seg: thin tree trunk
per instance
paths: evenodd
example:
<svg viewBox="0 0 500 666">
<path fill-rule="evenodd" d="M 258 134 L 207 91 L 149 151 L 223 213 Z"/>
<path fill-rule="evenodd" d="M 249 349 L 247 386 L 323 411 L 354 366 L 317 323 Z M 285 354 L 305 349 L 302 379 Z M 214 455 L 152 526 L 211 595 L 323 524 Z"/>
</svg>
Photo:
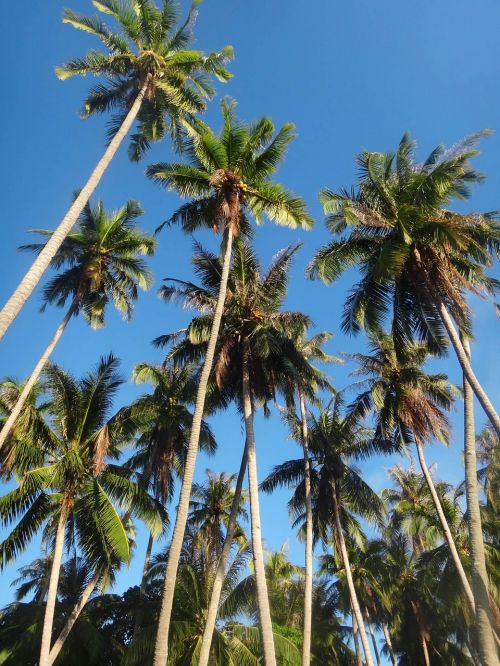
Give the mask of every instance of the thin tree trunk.
<svg viewBox="0 0 500 666">
<path fill-rule="evenodd" d="M 80 614 L 94 590 L 100 578 L 100 572 L 99 572 L 94 574 L 94 575 L 85 588 L 80 599 L 74 608 L 71 614 L 68 618 L 64 627 L 61 631 L 58 637 L 51 648 L 48 660 L 48 666 L 52 666 L 53 663 L 58 656 L 67 638 Z"/>
<path fill-rule="evenodd" d="M 348 587 L 350 595 L 352 610 L 357 623 L 365 656 L 367 666 L 373 666 L 373 662 L 360 608 L 355 589 L 349 560 L 341 523 L 339 509 L 335 487 L 333 487 L 332 499 L 335 525 L 339 544 L 340 545 L 342 560 L 345 570 Z"/>
<path fill-rule="evenodd" d="M 464 374 L 473 391 L 493 426 L 498 436 L 500 437 L 500 418 L 494 408 L 488 397 L 480 384 L 473 371 L 469 359 L 456 330 L 452 319 L 446 307 L 442 301 L 438 299 L 437 304 L 441 319 L 444 325 Z"/>
<path fill-rule="evenodd" d="M 233 540 L 241 498 L 243 483 L 247 467 L 247 448 L 245 444 L 231 509 L 226 535 L 220 559 L 219 560 L 213 586 L 207 614 L 199 657 L 198 666 L 207 666 L 209 659 L 212 640 L 215 627 L 221 594 L 226 574 L 226 571 Z"/>
<path fill-rule="evenodd" d="M 421 468 L 430 492 L 440 522 L 442 527 L 445 539 L 447 543 L 456 569 L 469 604 L 473 614 L 475 614 L 475 607 L 473 594 L 455 545 L 446 517 L 443 511 L 441 503 L 425 460 L 422 443 L 420 442 L 419 438 L 415 437 L 418 456 Z"/>
<path fill-rule="evenodd" d="M 166 666 L 168 657 L 168 642 L 170 621 L 176 578 L 185 531 L 187 521 L 192 484 L 199 444 L 199 440 L 208 383 L 212 365 L 220 326 L 224 308 L 231 257 L 233 234 L 231 226 L 228 226 L 220 287 L 204 364 L 199 383 L 183 477 L 175 525 L 170 546 L 165 576 L 165 581 L 162 604 L 158 626 L 153 666 Z"/>
<path fill-rule="evenodd" d="M 478 641 L 478 649 L 481 661 L 484 666 L 497 666 L 498 662 L 490 615 L 488 583 L 480 510 L 478 496 L 475 430 L 474 413 L 474 395 L 464 372 L 463 377 L 464 407 L 464 457 L 467 513 L 467 517 L 472 564 L 472 583 L 476 612 L 475 623 Z M 469 341 L 462 337 L 462 344 L 470 362 Z"/>
<path fill-rule="evenodd" d="M 57 528 L 52 566 L 43 625 L 40 656 L 39 666 L 48 666 L 55 609 L 59 577 L 64 545 L 64 536 L 68 513 L 67 501 L 63 501 Z"/>
<path fill-rule="evenodd" d="M 420 634 L 421 644 L 424 660 L 425 666 L 430 666 L 430 661 L 428 649 L 427 642 L 425 635 L 420 630 Z"/>
<path fill-rule="evenodd" d="M 392 643 L 391 637 L 388 628 L 385 623 L 382 623 L 382 628 L 384 636 L 389 653 L 392 665 L 397 666 L 397 662 Z"/>
<path fill-rule="evenodd" d="M 365 607 L 365 612 L 366 620 L 372 643 L 375 655 L 377 666 L 381 666 L 380 656 L 379 653 L 375 635 L 371 621 L 370 615 L 367 607 Z"/>
<path fill-rule="evenodd" d="M 253 407 L 250 389 L 250 381 L 248 361 L 249 352 L 248 342 L 244 341 L 244 346 L 242 368 L 242 393 L 246 435 L 246 444 L 248 459 L 248 472 L 251 525 L 252 549 L 257 592 L 258 610 L 263 648 L 264 662 L 265 666 L 276 666 L 276 662 L 272 624 L 266 579 L 262 544 L 258 487 L 255 442 L 253 423 Z"/>
<path fill-rule="evenodd" d="M 355 651 L 356 656 L 357 666 L 363 666 L 363 661 L 359 644 L 359 638 L 358 633 L 359 635 L 358 624 L 354 613 L 352 610 L 352 622 L 353 640 Z"/>
<path fill-rule="evenodd" d="M 32 372 L 22 391 L 19 396 L 17 401 L 1 430 L 0 435 L 0 449 L 2 448 L 16 421 L 20 414 L 25 403 L 28 398 L 31 391 L 58 342 L 77 307 L 77 303 L 75 299 L 59 325 L 45 350 Z"/>
<path fill-rule="evenodd" d="M 30 296 L 64 240 L 74 225 L 83 209 L 96 188 L 104 173 L 137 116 L 150 81 L 150 75 L 147 76 L 120 128 L 113 137 L 99 162 L 91 174 L 87 182 L 78 195 L 58 227 L 54 231 L 42 250 L 38 255 L 16 289 L 0 312 L 0 339 L 1 339 Z"/>
<path fill-rule="evenodd" d="M 304 604 L 303 644 L 302 659 L 302 666 L 309 666 L 311 659 L 312 600 L 313 574 L 313 520 L 311 496 L 311 485 L 310 464 L 308 448 L 308 429 L 305 397 L 302 390 L 299 389 L 299 401 L 301 417 L 302 438 L 304 465 L 305 501 L 306 511 L 306 529 L 305 552 L 305 571 Z"/>
<path fill-rule="evenodd" d="M 150 532 L 144 561 L 141 581 L 139 591 L 138 609 L 137 611 L 132 639 L 134 639 L 141 627 L 145 601 L 146 581 L 154 540 L 152 533 Z"/>
</svg>

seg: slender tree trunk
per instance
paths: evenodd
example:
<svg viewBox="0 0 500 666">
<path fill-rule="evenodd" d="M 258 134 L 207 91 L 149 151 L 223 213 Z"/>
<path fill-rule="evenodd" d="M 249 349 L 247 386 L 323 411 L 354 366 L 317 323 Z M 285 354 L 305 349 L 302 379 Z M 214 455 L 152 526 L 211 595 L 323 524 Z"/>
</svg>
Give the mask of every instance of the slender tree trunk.
<svg viewBox="0 0 500 666">
<path fill-rule="evenodd" d="M 276 666 L 276 662 L 272 624 L 266 579 L 262 544 L 258 487 L 255 442 L 253 423 L 253 407 L 250 389 L 250 381 L 248 361 L 249 352 L 248 342 L 244 341 L 244 346 L 242 368 L 242 391 L 246 436 L 246 444 L 248 459 L 248 472 L 251 525 L 252 549 L 257 592 L 258 610 L 265 666 Z"/>
<path fill-rule="evenodd" d="M 133 641 L 141 627 L 145 601 L 146 581 L 154 540 L 152 533 L 150 532 L 144 561 L 141 581 L 139 591 L 138 609 L 137 611 L 132 639 Z"/>
<path fill-rule="evenodd" d="M 47 347 L 33 370 L 8 418 L 2 428 L 0 435 L 0 449 L 2 448 L 16 421 L 20 414 L 25 403 L 28 398 L 31 391 L 58 342 L 77 307 L 77 303 L 75 299 L 61 322 L 56 330 Z"/>
<path fill-rule="evenodd" d="M 467 517 L 472 564 L 472 583 L 476 612 L 476 629 L 478 641 L 478 649 L 482 665 L 487 666 L 497 666 L 498 662 L 491 622 L 487 574 L 478 494 L 474 410 L 474 395 L 464 372 L 463 377 L 464 407 L 464 457 L 467 513 Z M 470 362 L 470 353 L 468 339 L 462 338 L 463 347 Z"/>
<path fill-rule="evenodd" d="M 431 666 L 430 663 L 429 653 L 428 651 L 427 640 L 425 636 L 421 630 L 420 633 L 421 644 L 424 660 L 425 666 Z"/>
<path fill-rule="evenodd" d="M 419 438 L 415 437 L 418 456 L 421 468 L 430 492 L 440 522 L 442 527 L 445 539 L 447 543 L 456 569 L 469 604 L 474 616 L 475 613 L 475 607 L 473 594 L 455 545 L 454 540 L 445 515 L 443 511 L 441 503 L 425 460 L 422 444 Z"/>
<path fill-rule="evenodd" d="M 77 220 L 84 207 L 92 195 L 108 166 L 133 123 L 139 111 L 150 80 L 148 75 L 120 128 L 114 136 L 97 165 L 91 174 L 87 182 L 78 195 L 58 227 L 54 231 L 42 250 L 38 255 L 16 289 L 0 312 L 0 339 L 1 339 L 35 288 L 57 251 Z"/>
<path fill-rule="evenodd" d="M 357 623 L 365 656 L 367 666 L 373 666 L 373 662 L 367 637 L 363 622 L 363 619 L 354 585 L 349 559 L 342 528 L 336 489 L 334 485 L 332 496 L 333 507 L 335 526 L 341 551 L 342 560 L 345 570 L 348 587 L 350 595 L 352 610 Z"/>
<path fill-rule="evenodd" d="M 392 643 L 391 637 L 388 628 L 385 623 L 382 623 L 382 628 L 387 647 L 388 648 L 389 654 L 391 660 L 392 666 L 397 666 L 397 662 L 395 654 Z"/>
<path fill-rule="evenodd" d="M 354 612 L 352 611 L 352 622 L 353 640 L 355 651 L 356 656 L 357 666 L 364 666 L 359 643 L 359 633 L 358 624 Z M 352 609 L 352 604 L 350 608 Z"/>
<path fill-rule="evenodd" d="M 58 656 L 67 638 L 80 614 L 94 590 L 100 578 L 100 572 L 97 572 L 91 579 L 84 590 L 80 599 L 74 608 L 71 614 L 68 618 L 65 625 L 51 648 L 48 660 L 48 666 L 51 666 Z"/>
<path fill-rule="evenodd" d="M 245 445 L 236 485 L 225 539 L 220 559 L 219 560 L 213 586 L 203 635 L 198 664 L 198 666 L 207 666 L 209 659 L 212 640 L 216 622 L 221 594 L 224 582 L 235 530 L 242 492 L 243 483 L 247 467 L 247 447 Z"/>
<path fill-rule="evenodd" d="M 306 520 L 305 561 L 304 611 L 303 639 L 302 666 L 309 666 L 311 659 L 312 600 L 313 574 L 313 520 L 311 496 L 311 483 L 310 464 L 308 448 L 308 429 L 305 397 L 302 390 L 299 389 L 299 401 L 301 417 L 302 439 L 303 448 Z"/>
<path fill-rule="evenodd" d="M 48 666 L 55 609 L 59 577 L 64 545 L 64 536 L 68 513 L 68 508 L 65 500 L 63 500 L 58 524 L 56 534 L 53 559 L 45 612 L 42 635 L 39 666 Z"/>
<path fill-rule="evenodd" d="M 157 633 L 154 660 L 154 666 L 166 666 L 168 657 L 168 641 L 170 620 L 177 573 L 187 520 L 193 478 L 198 450 L 200 432 L 209 377 L 211 370 L 220 326 L 224 308 L 231 257 L 233 234 L 231 226 L 228 226 L 220 288 L 205 359 L 199 383 L 183 477 L 175 525 L 170 546 L 165 576 L 165 582 L 161 609 Z"/>
<path fill-rule="evenodd" d="M 437 304 L 441 319 L 444 325 L 464 374 L 473 391 L 493 426 L 498 436 L 500 437 L 500 418 L 494 408 L 488 397 L 480 384 L 473 371 L 469 359 L 456 330 L 452 319 L 446 307 L 442 301 L 438 299 Z"/>
<path fill-rule="evenodd" d="M 381 666 L 380 656 L 379 653 L 375 635 L 371 621 L 370 615 L 367 607 L 365 607 L 365 611 L 366 621 L 370 635 L 375 655 L 376 663 L 377 661 L 377 666 Z"/>
</svg>

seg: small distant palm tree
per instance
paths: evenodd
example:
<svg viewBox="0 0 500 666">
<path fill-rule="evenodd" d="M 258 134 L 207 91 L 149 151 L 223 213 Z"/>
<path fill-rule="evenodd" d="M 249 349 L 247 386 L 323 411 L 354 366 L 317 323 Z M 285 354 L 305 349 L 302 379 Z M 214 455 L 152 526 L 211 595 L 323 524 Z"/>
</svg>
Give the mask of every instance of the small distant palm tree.
<svg viewBox="0 0 500 666">
<path fill-rule="evenodd" d="M 66 237 L 50 263 L 57 269 L 65 269 L 49 281 L 43 292 L 44 304 L 42 310 L 49 304 L 55 304 L 62 308 L 70 298 L 70 306 L 48 345 L 25 384 L 0 433 L 0 448 L 3 446 L 33 387 L 71 318 L 81 313 L 93 328 L 103 326 L 106 307 L 110 301 L 126 319 L 130 319 L 134 302 L 138 296 L 138 286 L 146 290 L 151 284 L 152 276 L 141 256 L 154 254 L 155 240 L 137 227 L 136 220 L 143 212 L 136 201 L 131 201 L 113 213 L 106 212 L 100 200 L 95 207 L 86 205 L 80 217 L 77 229 Z M 23 245 L 21 249 L 39 253 L 43 251 L 45 243 Z M 35 230 L 35 232 L 46 236 L 52 236 L 52 232 L 44 230 Z"/>
<path fill-rule="evenodd" d="M 485 273 L 500 248 L 500 230 L 494 214 L 461 214 L 444 208 L 454 199 L 465 199 L 469 194 L 469 183 L 481 181 L 482 175 L 471 167 L 470 158 L 477 154 L 473 147 L 486 132 L 481 132 L 465 139 L 447 151 L 442 145 L 435 148 L 424 163 L 415 162 L 415 144 L 407 133 L 403 136 L 396 153 L 362 152 L 358 157 L 360 176 L 358 190 L 334 192 L 324 189 L 320 196 L 331 232 L 339 237 L 318 250 L 309 268 L 309 275 L 329 283 L 350 267 L 359 266 L 362 277 L 346 300 L 342 326 L 345 331 L 356 333 L 362 328 L 379 329 L 391 309 L 393 318 L 392 328 L 397 347 L 401 348 L 416 337 L 425 342 L 432 353 L 443 352 L 448 335 L 465 375 L 488 417 L 500 436 L 500 418 L 474 374 L 453 322 L 467 335 L 471 335 L 471 312 L 464 293 L 493 293 L 498 283 Z"/>
<path fill-rule="evenodd" d="M 151 142 L 160 140 L 168 131 L 176 141 L 179 131 L 179 126 L 184 116 L 196 113 L 205 109 L 207 99 L 213 96 L 212 75 L 223 81 L 231 77 L 223 65 L 232 57 L 232 47 L 226 47 L 219 53 L 206 54 L 186 48 L 192 40 L 192 28 L 200 0 L 194 0 L 188 19 L 177 28 L 178 6 L 171 0 L 162 0 L 162 9 L 158 8 L 153 0 L 93 0 L 93 5 L 101 12 L 113 18 L 120 29 L 116 32 L 108 27 L 99 16 L 90 17 L 79 15 L 67 8 L 63 14 L 63 21 L 98 38 L 106 51 L 91 50 L 82 58 L 75 58 L 55 71 L 62 80 L 72 76 L 92 75 L 101 77 L 106 81 L 92 88 L 84 103 L 83 117 L 118 109 L 110 124 L 110 141 L 104 154 L 67 213 L 0 313 L 0 338 L 2 337 L 33 291 L 68 233 L 92 195 L 114 155 L 137 118 L 138 130 L 132 137 L 130 157 L 138 160 Z"/>
<path fill-rule="evenodd" d="M 100 563 L 103 552 L 108 558 L 129 561 L 130 547 L 125 527 L 117 512 L 117 505 L 128 509 L 147 522 L 151 530 L 161 531 L 163 509 L 128 477 L 124 470 L 104 461 L 117 457 L 120 447 L 129 441 L 133 427 L 120 413 L 110 418 L 111 401 L 122 381 L 118 374 L 118 362 L 112 355 L 102 359 L 96 368 L 78 381 L 56 366 L 49 366 L 45 372 L 50 404 L 50 438 L 45 444 L 45 460 L 42 466 L 25 471 L 20 478 L 18 487 L 0 498 L 0 519 L 4 525 L 18 521 L 11 532 L 0 544 L 0 563 L 3 567 L 25 549 L 38 530 L 45 524 L 54 535 L 52 565 L 47 595 L 40 656 L 40 666 L 48 666 L 58 583 L 66 530 L 69 522 L 89 565 Z"/>
<path fill-rule="evenodd" d="M 206 348 L 192 428 L 192 437 L 187 458 L 165 580 L 165 600 L 160 619 L 155 666 L 165 666 L 168 655 L 168 628 L 173 599 L 176 573 L 186 525 L 191 487 L 195 468 L 199 431 L 226 295 L 228 276 L 231 262 L 233 238 L 241 232 L 249 233 L 249 218 L 254 218 L 259 225 L 265 217 L 279 224 L 294 228 L 300 226 L 307 228 L 312 227 L 312 220 L 307 211 L 305 202 L 272 180 L 286 153 L 287 146 L 294 137 L 292 124 L 286 124 L 276 133 L 272 121 L 265 117 L 249 126 L 236 119 L 234 101 L 222 100 L 221 107 L 223 126 L 218 135 L 199 119 L 186 124 L 188 139 L 186 149 L 188 163 L 161 163 L 148 166 L 147 175 L 161 186 L 175 191 L 183 197 L 192 199 L 174 213 L 168 223 L 180 223 L 185 231 L 190 232 L 201 227 L 210 227 L 224 234 L 223 260 L 217 282 L 218 290 L 209 342 Z M 208 666 L 209 646 L 204 645 L 199 666 Z M 210 622 L 216 622 L 211 613 Z"/>
</svg>

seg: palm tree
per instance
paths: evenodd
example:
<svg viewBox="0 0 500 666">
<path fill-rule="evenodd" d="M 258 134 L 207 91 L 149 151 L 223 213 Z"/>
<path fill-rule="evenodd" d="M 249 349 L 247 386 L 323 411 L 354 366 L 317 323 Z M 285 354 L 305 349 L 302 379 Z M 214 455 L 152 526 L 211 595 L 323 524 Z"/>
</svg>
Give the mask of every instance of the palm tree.
<svg viewBox="0 0 500 666">
<path fill-rule="evenodd" d="M 351 266 L 360 266 L 362 277 L 346 300 L 342 325 L 345 331 L 356 333 L 362 328 L 378 329 L 392 306 L 394 338 L 398 347 L 403 347 L 416 336 L 427 343 L 431 352 L 442 352 L 448 335 L 469 383 L 496 430 L 500 435 L 500 419 L 474 374 L 453 322 L 468 336 L 471 332 L 470 310 L 464 297 L 466 291 L 476 293 L 493 292 L 497 282 L 487 277 L 485 271 L 500 248 L 500 230 L 493 214 L 460 214 L 443 208 L 454 199 L 465 199 L 469 194 L 468 183 L 480 181 L 482 176 L 470 166 L 470 158 L 477 154 L 473 148 L 484 132 L 466 138 L 447 151 L 439 145 L 422 164 L 415 163 L 415 145 L 408 134 L 404 135 L 395 154 L 364 152 L 358 156 L 360 178 L 358 190 L 352 192 L 323 190 L 320 196 L 331 232 L 338 235 L 351 228 L 350 232 L 319 249 L 308 270 L 309 275 L 329 283 Z"/>
<path fill-rule="evenodd" d="M 447 444 L 450 427 L 444 410 L 449 410 L 453 402 L 453 390 L 444 374 L 426 374 L 421 368 L 428 355 L 427 346 L 417 343 L 409 344 L 399 352 L 395 349 L 393 337 L 380 332 L 369 336 L 370 354 L 352 354 L 348 356 L 360 365 L 354 374 L 366 377 L 366 389 L 356 399 L 351 408 L 366 416 L 373 409 L 377 425 L 376 436 L 392 441 L 395 449 L 415 443 L 420 465 L 442 527 L 443 534 L 453 558 L 460 581 L 471 609 L 475 613 L 474 597 L 431 475 L 426 463 L 423 448 L 423 443 L 437 440 Z"/>
<path fill-rule="evenodd" d="M 52 562 L 41 642 L 40 666 L 48 665 L 58 583 L 67 525 L 70 525 L 88 562 L 93 563 L 104 552 L 123 561 L 128 561 L 131 552 L 125 529 L 115 507 L 116 503 L 130 509 L 156 531 L 161 530 L 162 509 L 118 467 L 105 463 L 106 457 L 117 457 L 120 446 L 130 440 L 131 426 L 119 413 L 109 419 L 109 413 L 113 397 L 122 382 L 117 372 L 118 362 L 112 355 L 102 359 L 95 369 L 78 381 L 62 370 L 50 365 L 45 372 L 50 403 L 50 437 L 45 443 L 45 465 L 26 471 L 20 478 L 18 487 L 0 498 L 0 516 L 4 525 L 21 518 L 0 545 L 0 563 L 3 567 L 25 549 L 31 539 L 45 522 L 54 537 Z"/>
<path fill-rule="evenodd" d="M 137 118 L 139 130 L 133 135 L 129 153 L 132 159 L 139 159 L 151 142 L 159 140 L 168 132 L 176 140 L 183 117 L 204 110 L 208 99 L 215 93 L 209 78 L 213 75 L 225 82 L 230 76 L 223 65 L 232 57 L 232 47 L 226 47 L 218 53 L 206 54 L 186 48 L 192 40 L 192 27 L 196 16 L 198 1 L 194 1 L 186 21 L 177 27 L 177 5 L 171 0 L 162 0 L 162 9 L 158 8 L 153 0 L 93 0 L 93 5 L 102 13 L 112 17 L 118 25 L 118 31 L 112 31 L 99 16 L 90 17 L 79 15 L 68 9 L 64 10 L 63 21 L 98 38 L 106 51 L 91 50 L 82 58 L 75 58 L 56 70 L 58 77 L 63 80 L 76 75 L 83 76 L 90 74 L 104 78 L 105 82 L 92 88 L 84 103 L 83 116 L 87 117 L 114 109 L 118 111 L 110 123 L 109 143 L 102 157 L 61 222 L 16 289 L 0 312 L 0 338 L 2 337 L 31 294 L 90 198 L 120 145 Z"/>
<path fill-rule="evenodd" d="M 373 440 L 371 431 L 362 425 L 359 412 L 342 415 L 343 402 L 338 394 L 326 410 L 321 409 L 318 417 L 309 416 L 309 445 L 311 468 L 311 490 L 315 536 L 327 542 L 329 533 L 333 532 L 335 544 L 344 567 L 353 613 L 362 641 L 366 662 L 369 666 L 373 664 L 360 607 L 353 580 L 344 531 L 355 528 L 356 522 L 351 512 L 355 513 L 370 521 L 379 521 L 383 514 L 383 507 L 379 498 L 362 479 L 355 467 L 349 465 L 349 458 L 358 459 L 363 458 L 378 450 L 384 450 L 385 442 Z M 302 524 L 304 517 L 305 495 L 304 468 L 302 460 L 291 460 L 277 466 L 262 484 L 262 489 L 269 493 L 282 484 L 296 489 L 289 505 L 290 511 L 297 516 L 296 524 Z"/>
<path fill-rule="evenodd" d="M 259 617 L 266 665 L 275 664 L 271 619 L 267 595 L 261 536 L 253 420 L 256 404 L 273 400 L 277 389 L 288 390 L 289 382 L 306 382 L 317 375 L 294 345 L 293 338 L 301 334 L 309 324 L 309 319 L 300 313 L 280 311 L 287 289 L 289 265 L 298 247 L 290 247 L 278 254 L 266 274 L 262 275 L 256 256 L 248 243 L 240 239 L 235 243 L 231 270 L 228 277 L 227 296 L 215 353 L 213 376 L 217 388 L 228 399 L 235 399 L 243 413 L 246 433 L 246 441 L 232 509 L 239 506 L 243 478 L 248 461 L 249 490 L 251 514 L 252 548 L 259 603 Z M 177 342 L 169 355 L 180 365 L 189 359 L 198 359 L 207 353 L 217 306 L 222 272 L 221 262 L 216 256 L 199 248 L 194 260 L 195 269 L 202 282 L 202 286 L 174 280 L 174 286 L 165 286 L 162 291 L 163 297 L 180 299 L 186 307 L 195 307 L 203 313 L 193 319 L 184 331 L 159 337 L 155 344 L 162 345 Z M 209 611 L 203 649 L 208 660 L 211 636 L 217 613 L 218 597 L 224 576 L 225 560 L 229 554 L 236 516 L 236 509 L 232 514 L 214 585 Z"/>
<path fill-rule="evenodd" d="M 153 255 L 156 241 L 136 227 L 136 220 L 143 212 L 136 201 L 130 201 L 117 211 L 108 214 L 100 200 L 94 208 L 87 203 L 80 216 L 77 229 L 65 238 L 50 263 L 56 268 L 64 270 L 51 279 L 44 289 L 44 307 L 53 303 L 62 308 L 70 297 L 70 306 L 48 345 L 25 384 L 0 433 L 0 449 L 3 445 L 33 387 L 71 318 L 81 313 L 93 328 L 103 326 L 106 306 L 111 301 L 126 319 L 130 319 L 134 302 L 137 298 L 138 286 L 146 290 L 151 285 L 152 275 L 139 255 Z M 47 244 L 37 243 L 23 246 L 22 250 L 29 250 L 39 254 Z M 40 234 L 51 237 L 52 231 L 36 230 Z"/>
<path fill-rule="evenodd" d="M 270 180 L 285 156 L 287 146 L 293 137 L 293 126 L 287 123 L 276 133 L 270 118 L 262 118 L 250 127 L 238 121 L 234 112 L 235 102 L 224 100 L 221 105 L 224 126 L 218 136 L 205 124 L 198 120 L 186 125 L 189 136 L 187 147 L 189 164 L 163 163 L 148 166 L 147 175 L 164 188 L 173 189 L 181 195 L 193 199 L 176 210 L 169 223 L 180 222 L 184 230 L 190 232 L 200 227 L 208 226 L 224 233 L 223 261 L 217 283 L 219 288 L 211 332 L 201 375 L 176 521 L 167 566 L 164 603 L 160 618 L 155 666 L 165 666 L 168 654 L 168 629 L 173 599 L 176 574 L 187 518 L 191 488 L 197 455 L 199 431 L 216 344 L 225 301 L 233 240 L 240 230 L 249 231 L 248 216 L 254 217 L 257 223 L 261 223 L 264 216 L 277 223 L 294 228 L 299 225 L 307 228 L 313 225 L 304 201 Z"/>
</svg>

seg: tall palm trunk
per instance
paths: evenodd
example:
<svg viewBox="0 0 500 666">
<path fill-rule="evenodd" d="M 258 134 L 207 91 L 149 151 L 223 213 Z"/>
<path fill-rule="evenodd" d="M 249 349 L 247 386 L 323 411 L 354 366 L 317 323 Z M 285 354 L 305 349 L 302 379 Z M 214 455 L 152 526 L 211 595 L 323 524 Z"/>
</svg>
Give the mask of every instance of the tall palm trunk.
<svg viewBox="0 0 500 666">
<path fill-rule="evenodd" d="M 170 546 L 165 576 L 165 583 L 157 633 L 154 660 L 154 666 L 166 666 L 168 657 L 168 642 L 170 621 L 176 578 L 185 531 L 187 521 L 192 484 L 197 455 L 208 381 L 212 366 L 219 330 L 224 308 L 231 257 L 233 235 L 232 226 L 228 226 L 220 287 L 204 364 L 199 383 L 183 477 L 175 525 Z"/>
<path fill-rule="evenodd" d="M 231 509 L 226 535 L 221 555 L 218 564 L 214 581 L 205 624 L 199 658 L 198 666 L 207 666 L 209 659 L 212 640 L 215 627 L 221 594 L 234 535 L 240 503 L 243 483 L 247 467 L 248 456 L 247 455 L 247 446 L 245 444 Z"/>
<path fill-rule="evenodd" d="M 353 581 L 351 569 L 341 523 L 336 487 L 334 485 L 332 494 L 332 498 L 335 526 L 346 576 L 350 597 L 353 615 L 356 620 L 365 656 L 367 666 L 373 666 L 373 662 L 367 637 L 363 622 L 363 619 Z"/>
<path fill-rule="evenodd" d="M 397 666 L 397 662 L 395 654 L 393 647 L 391 637 L 387 625 L 384 623 L 382 623 L 382 628 L 387 647 L 389 654 L 391 660 L 392 666 Z"/>
<path fill-rule="evenodd" d="M 58 656 L 69 634 L 95 588 L 100 578 L 100 572 L 96 572 L 85 588 L 80 599 L 72 611 L 58 637 L 50 650 L 48 661 L 48 666 L 51 666 Z"/>
<path fill-rule="evenodd" d="M 38 362 L 33 370 L 8 418 L 2 428 L 0 435 L 0 450 L 5 442 L 22 410 L 23 407 L 31 391 L 58 342 L 77 307 L 77 300 L 75 299 L 68 310 Z"/>
<path fill-rule="evenodd" d="M 312 617 L 312 598 L 313 576 L 313 520 L 311 496 L 311 483 L 310 464 L 308 448 L 308 430 L 305 397 L 302 390 L 299 388 L 299 401 L 301 417 L 302 438 L 304 465 L 304 480 L 306 515 L 305 563 L 304 609 L 303 639 L 302 662 L 302 666 L 309 666 L 311 659 L 311 639 Z"/>
<path fill-rule="evenodd" d="M 132 641 L 141 628 L 144 611 L 146 584 L 148 570 L 151 557 L 154 540 L 152 533 L 150 532 L 146 551 L 143 565 L 143 569 L 141 581 L 139 589 L 138 609 L 137 611 L 132 639 Z"/>
<path fill-rule="evenodd" d="M 68 508 L 66 500 L 63 500 L 56 533 L 53 559 L 50 578 L 43 626 L 39 666 L 48 666 L 53 624 L 57 594 L 64 543 L 64 536 L 68 513 Z"/>
<path fill-rule="evenodd" d="M 377 666 L 381 666 L 380 656 L 372 623 L 368 608 L 365 606 L 365 611 L 366 621 L 370 635 L 377 664 Z"/>
<path fill-rule="evenodd" d="M 478 494 L 474 410 L 474 396 L 470 385 L 464 373 L 463 378 L 464 406 L 464 456 L 467 514 L 467 518 L 472 561 L 472 585 L 476 610 L 476 629 L 478 641 L 478 648 L 482 665 L 487 666 L 497 666 L 498 662 L 490 617 L 488 583 Z M 463 347 L 470 361 L 470 352 L 468 340 L 462 337 Z"/>
<path fill-rule="evenodd" d="M 500 437 L 500 418 L 475 375 L 473 371 L 467 354 L 461 342 L 451 317 L 444 303 L 439 299 L 437 299 L 437 304 L 441 318 L 456 354 L 458 360 L 462 368 L 463 373 L 493 426 L 498 436 Z"/>
<path fill-rule="evenodd" d="M 276 662 L 272 624 L 266 579 L 262 544 L 258 487 L 255 442 L 253 423 L 253 403 L 250 389 L 249 356 L 248 342 L 244 341 L 242 368 L 242 393 L 246 435 L 246 444 L 248 459 L 248 472 L 251 525 L 252 549 L 256 583 L 259 619 L 265 666 L 276 666 Z"/>
<path fill-rule="evenodd" d="M 475 606 L 473 594 L 455 545 L 454 540 L 445 515 L 443 511 L 441 503 L 425 460 L 422 443 L 418 437 L 415 437 L 418 456 L 421 468 L 430 492 L 440 522 L 443 530 L 444 536 L 448 546 L 456 569 L 471 609 L 473 614 L 475 614 Z"/>
<path fill-rule="evenodd" d="M 351 612 L 352 618 L 352 624 L 353 642 L 355 651 L 357 666 L 364 666 L 360 648 L 359 641 L 359 633 L 358 624 L 354 612 Z M 352 604 L 351 609 L 352 611 Z"/>
<path fill-rule="evenodd" d="M 59 225 L 52 234 L 43 248 L 3 308 L 0 312 L 0 339 L 1 339 L 30 296 L 64 240 L 74 225 L 83 209 L 93 193 L 116 152 L 132 125 L 139 111 L 150 82 L 150 75 L 147 76 L 120 128 L 113 137 L 103 155 L 84 186 Z"/>
</svg>

